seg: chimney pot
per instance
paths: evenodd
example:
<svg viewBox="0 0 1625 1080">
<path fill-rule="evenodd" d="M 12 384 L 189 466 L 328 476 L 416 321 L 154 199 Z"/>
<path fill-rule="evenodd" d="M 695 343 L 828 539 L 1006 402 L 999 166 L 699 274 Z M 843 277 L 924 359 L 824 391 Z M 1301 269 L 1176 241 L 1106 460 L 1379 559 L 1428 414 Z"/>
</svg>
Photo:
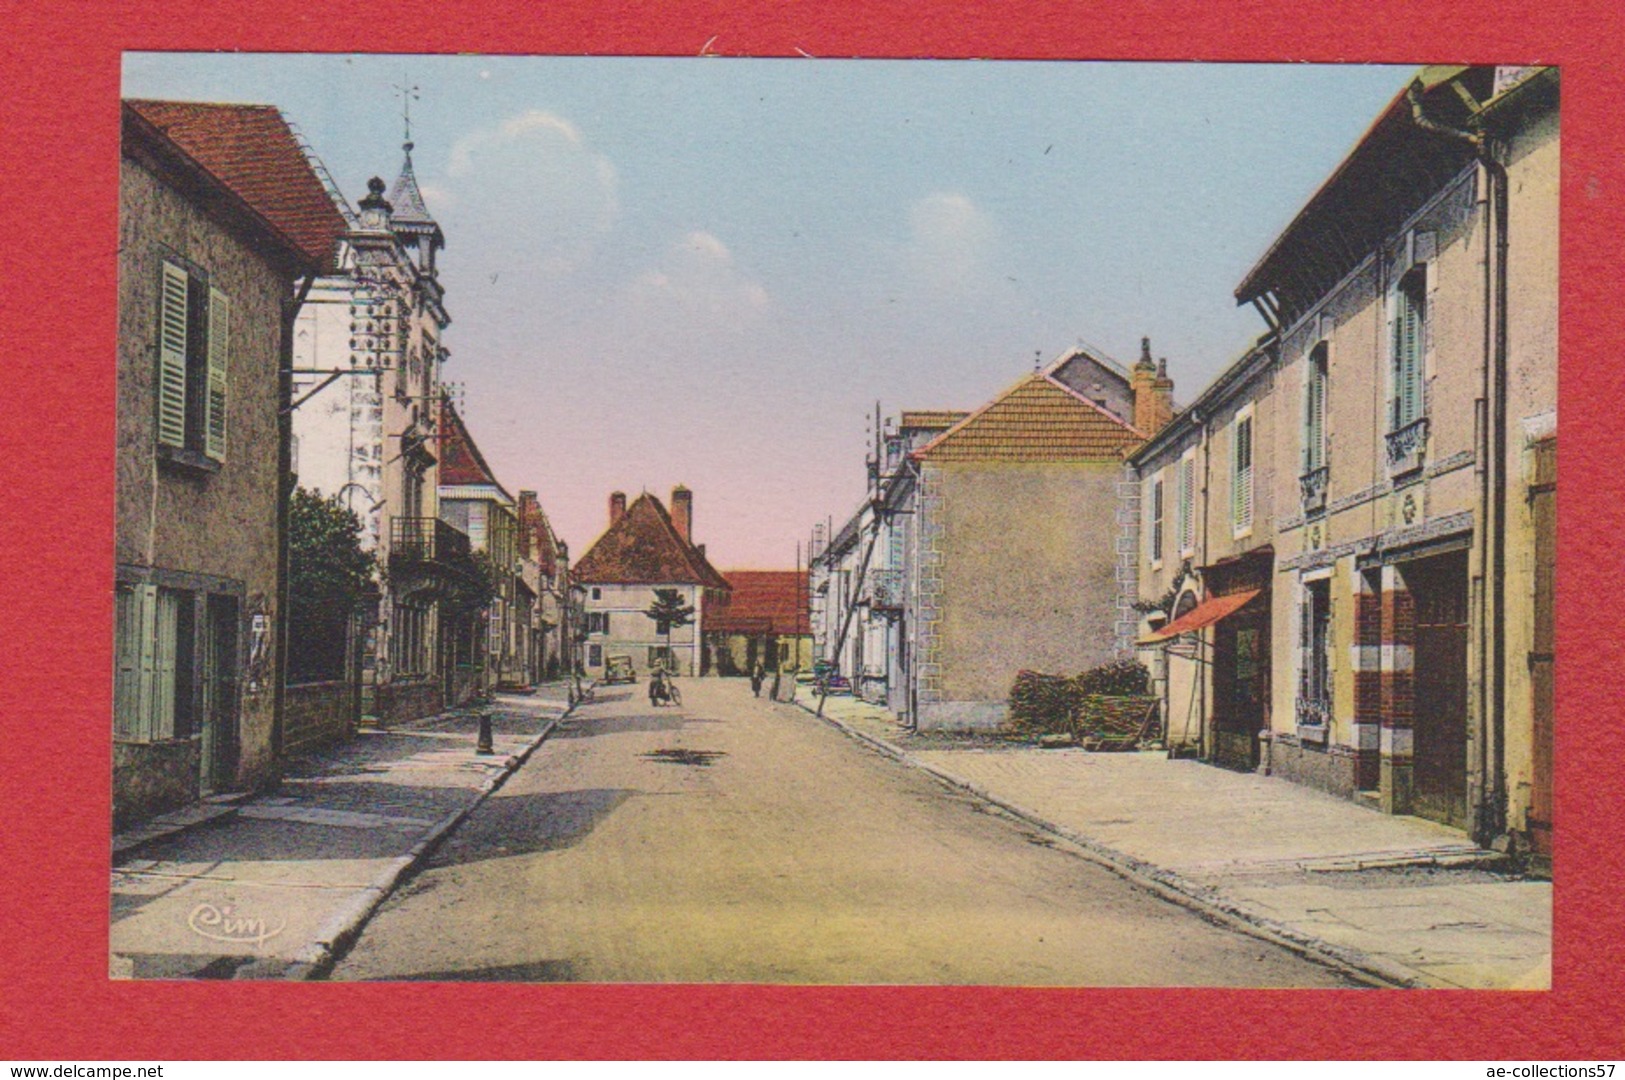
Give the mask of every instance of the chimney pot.
<svg viewBox="0 0 1625 1080">
<path fill-rule="evenodd" d="M 626 513 L 626 494 L 620 490 L 611 494 L 609 500 L 609 525 L 613 525 Z"/>
</svg>

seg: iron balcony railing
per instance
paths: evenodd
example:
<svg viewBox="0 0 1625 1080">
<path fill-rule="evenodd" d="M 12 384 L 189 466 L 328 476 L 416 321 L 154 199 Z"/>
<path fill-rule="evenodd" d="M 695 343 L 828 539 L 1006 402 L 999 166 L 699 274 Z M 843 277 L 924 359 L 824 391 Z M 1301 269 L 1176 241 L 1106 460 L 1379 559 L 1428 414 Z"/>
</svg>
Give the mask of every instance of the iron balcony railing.
<svg viewBox="0 0 1625 1080">
<path fill-rule="evenodd" d="M 1387 458 L 1390 473 L 1397 474 L 1408 472 L 1420 467 L 1429 427 L 1428 418 L 1423 417 L 1387 434 L 1386 439 Z"/>
<path fill-rule="evenodd" d="M 1303 513 L 1308 514 L 1325 509 L 1329 476 L 1329 466 L 1321 466 L 1300 476 L 1300 485 Z"/>
<path fill-rule="evenodd" d="M 426 517 L 396 517 L 391 520 L 390 547 L 390 560 L 398 562 L 421 562 L 442 561 L 468 555 L 471 549 L 468 537 L 455 527 L 436 518 Z"/>
</svg>

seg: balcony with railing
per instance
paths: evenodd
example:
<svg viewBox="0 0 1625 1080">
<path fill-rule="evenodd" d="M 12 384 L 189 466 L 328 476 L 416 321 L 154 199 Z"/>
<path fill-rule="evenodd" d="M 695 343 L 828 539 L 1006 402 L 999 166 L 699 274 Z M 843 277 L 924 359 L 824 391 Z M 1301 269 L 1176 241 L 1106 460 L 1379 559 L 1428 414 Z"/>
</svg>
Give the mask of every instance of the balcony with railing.
<svg viewBox="0 0 1625 1080">
<path fill-rule="evenodd" d="M 1388 467 L 1390 476 L 1398 476 L 1414 472 L 1422 466 L 1429 425 L 1427 417 L 1422 417 L 1396 429 L 1386 435 L 1386 446 Z"/>
<path fill-rule="evenodd" d="M 391 519 L 390 541 L 390 562 L 397 564 L 409 563 L 442 562 L 469 554 L 471 549 L 468 536 L 453 526 L 437 518 L 425 517 L 395 517 Z"/>
<path fill-rule="evenodd" d="M 1313 514 L 1324 510 L 1326 506 L 1327 493 L 1329 478 L 1329 466 L 1322 466 L 1304 473 L 1300 478 L 1300 486 L 1302 510 L 1305 515 Z"/>
</svg>

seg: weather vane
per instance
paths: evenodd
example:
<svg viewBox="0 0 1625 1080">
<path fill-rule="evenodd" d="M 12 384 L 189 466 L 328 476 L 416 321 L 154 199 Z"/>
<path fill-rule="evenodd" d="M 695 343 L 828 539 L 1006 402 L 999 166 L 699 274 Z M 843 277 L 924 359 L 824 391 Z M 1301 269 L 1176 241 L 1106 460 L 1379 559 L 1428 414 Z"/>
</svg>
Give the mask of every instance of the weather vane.
<svg viewBox="0 0 1625 1080">
<path fill-rule="evenodd" d="M 409 149 L 412 145 L 410 110 L 411 101 L 420 99 L 420 87 L 415 84 L 409 85 L 395 85 L 394 89 L 401 97 L 403 105 L 403 116 L 405 136 L 405 143 Z"/>
</svg>

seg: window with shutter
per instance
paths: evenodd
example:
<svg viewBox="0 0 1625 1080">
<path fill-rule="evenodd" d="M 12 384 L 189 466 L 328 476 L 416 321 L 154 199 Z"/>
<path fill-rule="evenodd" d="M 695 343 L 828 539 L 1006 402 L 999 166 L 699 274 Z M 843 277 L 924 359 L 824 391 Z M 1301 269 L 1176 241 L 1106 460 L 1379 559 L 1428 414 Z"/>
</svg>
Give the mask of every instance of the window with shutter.
<svg viewBox="0 0 1625 1080">
<path fill-rule="evenodd" d="M 231 305 L 228 297 L 218 289 L 210 288 L 208 324 L 206 407 L 204 439 L 204 447 L 206 455 L 216 461 L 224 461 L 227 430 L 227 389 L 229 354 L 230 315 Z"/>
<path fill-rule="evenodd" d="M 1187 456 L 1179 464 L 1179 510 L 1178 515 L 1179 541 L 1182 555 L 1192 552 L 1195 546 L 1194 497 L 1194 458 Z"/>
<path fill-rule="evenodd" d="M 1396 292 L 1393 326 L 1393 375 L 1392 430 L 1400 430 L 1420 419 L 1423 414 L 1423 338 L 1425 327 L 1426 303 L 1424 269 L 1419 267 L 1406 275 Z"/>
<path fill-rule="evenodd" d="M 190 277 L 185 269 L 166 260 L 163 265 L 159 300 L 157 406 L 157 439 L 160 444 L 177 448 L 186 446 L 186 414 L 189 350 Z"/>
<path fill-rule="evenodd" d="M 1305 473 L 1311 473 L 1325 465 L 1325 417 L 1328 364 L 1327 346 L 1323 341 L 1312 352 L 1308 363 L 1305 414 L 1303 464 Z"/>
<path fill-rule="evenodd" d="M 1163 515 L 1164 495 L 1164 482 L 1160 473 L 1151 481 L 1150 498 L 1150 557 L 1153 562 L 1160 563 L 1163 557 L 1163 545 L 1164 519 Z"/>
<path fill-rule="evenodd" d="M 1245 415 L 1237 420 L 1233 428 L 1232 459 L 1232 510 L 1234 530 L 1239 533 L 1249 529 L 1252 523 L 1253 503 L 1253 450 L 1252 429 L 1253 421 L 1251 415 Z"/>
<path fill-rule="evenodd" d="M 114 730 L 115 738 L 130 741 L 145 740 L 150 729 L 146 707 L 152 695 L 148 687 L 153 660 L 152 651 L 154 639 L 152 613 L 156 591 L 152 586 L 120 585 L 116 593 L 115 616 L 115 663 Z"/>
</svg>

